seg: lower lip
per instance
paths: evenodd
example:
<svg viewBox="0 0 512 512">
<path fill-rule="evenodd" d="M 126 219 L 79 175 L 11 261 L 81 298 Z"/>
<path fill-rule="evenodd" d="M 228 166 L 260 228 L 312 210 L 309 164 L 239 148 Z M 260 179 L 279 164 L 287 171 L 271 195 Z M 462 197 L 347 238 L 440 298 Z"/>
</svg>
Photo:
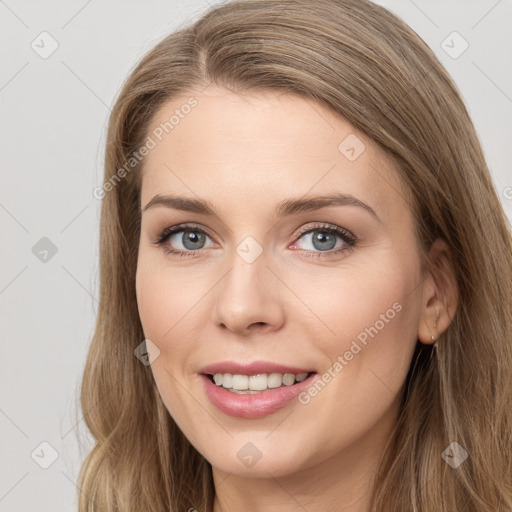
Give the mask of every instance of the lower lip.
<svg viewBox="0 0 512 512">
<path fill-rule="evenodd" d="M 211 402 L 222 412 L 231 416 L 250 419 L 262 417 L 273 413 L 281 409 L 309 387 L 317 374 L 313 373 L 303 381 L 290 386 L 282 386 L 278 388 L 269 389 L 255 394 L 239 394 L 231 392 L 222 387 L 213 383 L 207 375 L 200 374 L 204 387 L 206 393 Z"/>
</svg>

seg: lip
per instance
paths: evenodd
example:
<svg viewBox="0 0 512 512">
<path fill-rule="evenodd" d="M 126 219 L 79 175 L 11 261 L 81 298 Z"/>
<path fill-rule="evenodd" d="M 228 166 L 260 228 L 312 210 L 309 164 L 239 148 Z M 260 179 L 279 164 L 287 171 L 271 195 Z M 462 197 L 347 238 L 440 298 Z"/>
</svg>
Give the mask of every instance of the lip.
<svg viewBox="0 0 512 512">
<path fill-rule="evenodd" d="M 201 371 L 200 377 L 205 393 L 212 404 L 224 414 L 234 417 L 249 419 L 260 418 L 276 412 L 284 407 L 300 394 L 310 387 L 317 375 L 316 371 L 266 362 L 255 362 L 245 365 L 232 362 L 223 362 L 206 366 Z M 211 381 L 209 376 L 218 373 L 228 373 L 244 375 L 255 375 L 259 373 L 310 373 L 304 381 L 288 386 L 270 389 L 254 394 L 239 394 L 231 392 Z"/>
<path fill-rule="evenodd" d="M 302 368 L 282 365 L 277 363 L 262 361 L 256 361 L 246 364 L 242 364 L 231 361 L 225 361 L 207 365 L 198 372 L 204 374 L 226 373 L 244 375 L 255 375 L 265 373 L 291 373 L 296 374 L 313 372 L 316 370 L 309 368 Z"/>
</svg>

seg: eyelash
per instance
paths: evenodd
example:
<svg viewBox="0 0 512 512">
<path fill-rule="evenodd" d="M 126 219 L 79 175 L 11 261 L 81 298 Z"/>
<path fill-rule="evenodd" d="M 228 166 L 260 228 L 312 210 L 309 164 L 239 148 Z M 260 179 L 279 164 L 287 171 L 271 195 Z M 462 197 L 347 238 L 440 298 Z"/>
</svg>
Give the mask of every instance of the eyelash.
<svg viewBox="0 0 512 512">
<path fill-rule="evenodd" d="M 308 258 L 318 259 L 336 255 L 348 250 L 353 249 L 357 244 L 358 240 L 353 234 L 346 230 L 334 225 L 322 224 L 306 228 L 302 228 L 296 236 L 297 240 L 304 235 L 312 232 L 319 231 L 323 233 L 333 234 L 339 236 L 346 244 L 339 248 L 326 251 L 310 251 L 303 249 L 299 250 L 318 255 L 316 256 L 309 255 Z M 163 249 L 165 253 L 183 257 L 192 257 L 203 249 L 183 251 L 172 249 L 164 245 L 167 240 L 174 234 L 184 231 L 192 231 L 204 234 L 211 238 L 207 231 L 194 224 L 184 224 L 167 228 L 153 240 L 153 243 Z"/>
</svg>

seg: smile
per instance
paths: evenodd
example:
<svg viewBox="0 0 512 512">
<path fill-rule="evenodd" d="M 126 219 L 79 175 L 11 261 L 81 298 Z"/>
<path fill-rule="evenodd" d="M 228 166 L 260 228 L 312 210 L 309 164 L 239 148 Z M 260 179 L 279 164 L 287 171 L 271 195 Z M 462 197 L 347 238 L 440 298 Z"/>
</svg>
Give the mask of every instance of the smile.
<svg viewBox="0 0 512 512">
<path fill-rule="evenodd" d="M 285 386 L 290 386 L 303 381 L 308 377 L 309 373 L 307 372 L 297 374 L 289 373 L 282 374 L 274 372 L 269 374 L 265 373 L 253 375 L 248 375 L 224 373 L 216 373 L 208 377 L 218 386 L 228 390 L 234 393 L 243 394 L 253 394 Z"/>
<path fill-rule="evenodd" d="M 291 403 L 301 393 L 307 390 L 318 376 L 317 372 L 302 372 L 298 374 L 273 372 L 269 374 L 259 374 L 249 375 L 224 373 L 208 374 L 199 374 L 206 397 L 211 404 L 219 411 L 231 417 L 250 419 L 260 418 L 275 413 Z"/>
</svg>

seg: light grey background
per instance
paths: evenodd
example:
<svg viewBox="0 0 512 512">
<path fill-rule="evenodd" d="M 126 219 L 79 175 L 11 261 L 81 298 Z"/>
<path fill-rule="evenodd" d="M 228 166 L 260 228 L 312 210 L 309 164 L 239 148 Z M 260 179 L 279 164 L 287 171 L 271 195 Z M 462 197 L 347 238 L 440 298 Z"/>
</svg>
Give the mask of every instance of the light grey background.
<svg viewBox="0 0 512 512">
<path fill-rule="evenodd" d="M 0 0 L 0 85 L 1 125 L 0 224 L 1 228 L 0 301 L 1 322 L 0 389 L 0 512 L 54 512 L 76 510 L 77 496 L 76 476 L 85 451 L 79 451 L 78 439 L 91 446 L 76 400 L 86 353 L 93 330 L 98 298 L 98 227 L 100 202 L 91 193 L 102 181 L 102 161 L 106 124 L 111 106 L 123 80 L 140 57 L 169 32 L 200 16 L 215 1 L 112 0 L 104 3 L 98 0 L 44 1 Z M 471 113 L 484 148 L 503 207 L 512 220 L 511 128 L 512 124 L 512 37 L 510 27 L 512 4 L 510 0 L 435 0 L 378 1 L 398 14 L 430 45 L 457 83 Z M 46 236 L 57 248 L 56 254 L 40 252 L 45 248 L 36 244 Z M 51 50 L 52 38 L 59 44 L 55 52 L 44 59 L 39 54 Z M 464 40 L 470 45 L 460 56 L 454 58 L 463 48 Z M 44 30 L 52 36 L 39 36 Z"/>
</svg>

